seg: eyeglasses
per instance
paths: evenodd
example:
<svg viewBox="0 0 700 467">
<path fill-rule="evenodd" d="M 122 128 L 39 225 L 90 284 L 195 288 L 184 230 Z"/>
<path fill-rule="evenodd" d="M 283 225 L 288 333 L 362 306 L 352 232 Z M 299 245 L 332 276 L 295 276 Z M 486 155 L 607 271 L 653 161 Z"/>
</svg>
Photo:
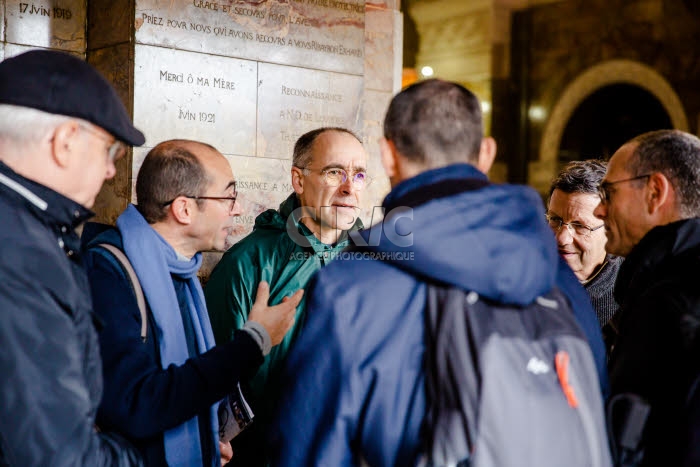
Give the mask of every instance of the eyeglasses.
<svg viewBox="0 0 700 467">
<path fill-rule="evenodd" d="M 198 196 L 180 195 L 167 202 L 164 203 L 160 206 L 164 207 L 169 205 L 173 203 L 178 197 L 182 197 L 190 199 L 199 200 L 214 200 L 223 201 L 228 200 L 230 203 L 229 209 L 229 213 L 233 212 L 237 198 L 237 192 L 234 185 L 234 191 L 232 196 L 223 196 L 219 197 L 211 196 Z"/>
<path fill-rule="evenodd" d="M 604 223 L 596 227 L 590 227 L 580 223 L 576 222 L 566 223 L 559 217 L 546 214 L 545 217 L 549 225 L 554 231 L 558 233 L 562 226 L 566 226 L 570 233 L 575 234 L 579 236 L 586 236 L 599 229 L 604 227 Z"/>
<path fill-rule="evenodd" d="M 611 182 L 605 181 L 600 183 L 598 187 L 598 192 L 601 202 L 604 203 L 608 202 L 610 199 L 610 187 L 616 184 L 620 183 L 633 181 L 642 179 L 650 177 L 653 174 L 645 174 L 634 177 L 615 181 Z"/>
<path fill-rule="evenodd" d="M 347 171 L 341 168 L 329 168 L 320 170 L 320 172 L 326 185 L 333 187 L 336 187 L 347 182 L 348 178 L 348 174 Z M 352 177 L 352 182 L 355 189 L 360 190 L 364 188 L 370 184 L 372 180 L 365 171 L 357 171 Z M 305 167 L 297 167 L 303 170 L 305 175 L 307 175 L 312 172 L 312 169 Z"/>
<path fill-rule="evenodd" d="M 84 130 L 85 130 L 101 139 L 106 142 L 110 142 L 110 146 L 108 148 L 108 158 L 109 162 L 113 162 L 122 157 L 126 154 L 127 146 L 122 142 L 116 139 L 112 142 L 110 138 L 100 133 L 95 130 L 84 124 L 79 124 L 79 127 Z"/>
</svg>

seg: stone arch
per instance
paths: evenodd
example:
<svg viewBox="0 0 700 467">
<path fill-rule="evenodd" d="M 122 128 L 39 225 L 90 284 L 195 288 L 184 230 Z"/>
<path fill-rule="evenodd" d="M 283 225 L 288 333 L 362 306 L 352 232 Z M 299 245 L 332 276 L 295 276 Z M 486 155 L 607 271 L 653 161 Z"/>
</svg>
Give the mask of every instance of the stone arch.
<svg viewBox="0 0 700 467">
<path fill-rule="evenodd" d="M 631 60 L 611 60 L 593 66 L 582 73 L 566 88 L 555 105 L 543 131 L 539 152 L 539 160 L 530 172 L 530 182 L 540 191 L 547 190 L 549 182 L 557 173 L 557 156 L 562 137 L 567 124 L 577 107 L 595 91 L 608 85 L 622 83 L 635 85 L 646 90 L 659 100 L 670 118 L 674 128 L 688 132 L 688 121 L 679 97 L 664 77 L 648 66 Z"/>
</svg>

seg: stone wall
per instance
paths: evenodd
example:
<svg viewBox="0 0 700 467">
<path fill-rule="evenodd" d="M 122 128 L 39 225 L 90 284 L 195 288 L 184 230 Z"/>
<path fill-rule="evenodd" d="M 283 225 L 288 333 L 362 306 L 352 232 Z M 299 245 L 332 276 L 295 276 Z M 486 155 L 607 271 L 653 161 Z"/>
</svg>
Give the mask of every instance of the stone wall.
<svg viewBox="0 0 700 467">
<path fill-rule="evenodd" d="M 562 98 L 571 100 L 570 107 L 574 107 L 601 86 L 618 82 L 634 84 L 651 92 L 665 107 L 676 127 L 697 133 L 700 110 L 700 50 L 694 45 L 700 43 L 700 19 L 689 11 L 681 0 L 647 0 L 631 2 L 624 0 L 572 0 L 538 7 L 520 13 L 522 22 L 529 30 L 528 49 L 526 81 L 528 100 L 526 105 L 529 111 L 525 124 L 528 143 L 523 155 L 530 161 L 529 182 L 543 192 L 556 170 L 556 161 L 552 159 L 551 152 L 557 150 L 558 141 L 552 141 L 549 133 L 566 124 L 571 112 L 556 110 L 569 105 L 562 105 Z"/>
<path fill-rule="evenodd" d="M 118 163 L 116 177 L 106 183 L 94 207 L 100 221 L 113 223 L 133 197 L 135 177 L 148 150 L 165 139 L 180 138 L 200 140 L 216 146 L 228 159 L 237 178 L 243 212 L 229 241 L 233 243 L 252 230 L 255 217 L 265 209 L 277 207 L 292 191 L 290 173 L 293 143 L 302 133 L 321 126 L 341 126 L 357 132 L 369 154 L 368 170 L 374 181 L 365 192 L 361 216 L 366 224 L 378 220 L 376 208 L 390 188 L 380 163 L 378 142 L 387 105 L 401 83 L 402 23 L 399 0 L 270 0 L 263 2 L 224 0 L 212 2 L 196 0 L 64 0 L 59 8 L 56 1 L 38 0 L 26 3 L 0 0 L 0 59 L 37 47 L 59 49 L 78 54 L 99 69 L 116 87 L 138 127 L 146 135 L 146 143 Z"/>
</svg>

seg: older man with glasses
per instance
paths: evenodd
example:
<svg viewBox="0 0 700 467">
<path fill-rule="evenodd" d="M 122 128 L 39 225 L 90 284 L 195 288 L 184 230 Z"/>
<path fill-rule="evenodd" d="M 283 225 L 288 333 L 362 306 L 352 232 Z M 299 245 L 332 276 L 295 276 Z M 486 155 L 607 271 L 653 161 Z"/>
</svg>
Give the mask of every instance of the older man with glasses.
<svg viewBox="0 0 700 467">
<path fill-rule="evenodd" d="M 117 93 L 98 71 L 79 58 L 57 51 L 33 50 L 0 62 L 0 278 L 0 441 L 0 465 L 74 467 L 131 466 L 142 465 L 138 453 L 120 437 L 95 427 L 95 414 L 102 395 L 102 370 L 90 292 L 82 262 L 77 227 L 94 214 L 90 211 L 104 181 L 116 176 L 115 160 L 124 155 L 126 144 L 139 146 L 144 143 L 144 136 L 133 124 Z"/>
<path fill-rule="evenodd" d="M 367 157 L 362 145 L 354 133 L 342 128 L 320 128 L 302 135 L 295 144 L 291 170 L 291 178 L 294 191 L 280 206 L 278 210 L 268 210 L 256 218 L 254 231 L 226 252 L 213 272 L 205 290 L 207 304 L 217 343 L 224 343 L 230 340 L 235 330 L 244 325 L 253 304 L 255 285 L 261 281 L 269 282 L 271 299 L 278 300 L 293 290 L 305 287 L 313 274 L 328 263 L 351 242 L 347 232 L 363 227 L 359 217 L 361 194 L 370 181 L 366 169 Z M 246 389 L 256 417 L 252 429 L 234 440 L 234 465 L 249 466 L 265 465 L 268 453 L 265 446 L 267 429 L 281 383 L 280 378 L 281 367 L 290 347 L 301 330 L 304 320 L 305 300 L 297 308 L 297 323 L 284 339 L 269 355 Z"/>
<path fill-rule="evenodd" d="M 550 187 L 546 218 L 555 235 L 559 253 L 572 270 L 589 295 L 603 333 L 604 340 L 609 353 L 616 335 L 616 324 L 614 319 L 619 307 L 613 296 L 613 289 L 622 258 L 607 254 L 605 250 L 606 237 L 603 223 L 592 214 L 600 201 L 598 191 L 600 183 L 605 174 L 606 163 L 600 160 L 572 161 L 564 167 L 553 181 Z"/>
<path fill-rule="evenodd" d="M 700 138 L 677 130 L 662 130 L 641 135 L 624 144 L 611 158 L 605 178 L 600 185 L 600 203 L 593 214 L 605 224 L 608 253 L 625 257 L 615 284 L 615 298 L 620 305 L 619 332 L 609 363 L 612 402 L 631 392 L 649 402 L 650 412 L 641 446 L 644 450 L 643 466 L 700 465 L 700 406 L 697 381 L 700 370 L 700 285 L 698 278 L 700 265 Z"/>
<path fill-rule="evenodd" d="M 230 461 L 231 451 L 227 438 L 221 444 L 217 410 L 218 401 L 237 390 L 238 382 L 253 374 L 273 345 L 278 344 L 293 322 L 295 310 L 303 292 L 276 306 L 268 307 L 268 286 L 254 284 L 256 298 L 247 320 L 228 342 L 216 347 L 197 273 L 202 261 L 200 251 L 223 250 L 233 225 L 233 217 L 240 214 L 235 181 L 229 163 L 223 155 L 210 145 L 189 140 L 171 140 L 156 145 L 147 155 L 139 171 L 136 186 L 138 206 L 130 205 L 117 219 L 116 228 L 109 228 L 90 240 L 87 227 L 83 236 L 88 245 L 86 261 L 96 313 L 102 324 L 99 336 L 104 366 L 105 389 L 97 420 L 102 429 L 120 433 L 137 445 L 149 466 L 197 466 L 214 467 Z M 130 266 L 119 260 L 121 251 Z"/>
</svg>

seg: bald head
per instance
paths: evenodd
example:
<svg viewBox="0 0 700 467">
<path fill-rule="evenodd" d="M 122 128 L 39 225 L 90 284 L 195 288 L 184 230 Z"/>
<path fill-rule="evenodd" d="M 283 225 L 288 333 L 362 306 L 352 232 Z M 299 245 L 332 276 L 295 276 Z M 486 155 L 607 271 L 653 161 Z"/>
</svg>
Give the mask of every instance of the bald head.
<svg viewBox="0 0 700 467">
<path fill-rule="evenodd" d="M 221 153 L 209 144 L 188 140 L 169 140 L 159 144 L 149 151 L 138 173 L 136 184 L 136 193 L 139 210 L 147 221 L 152 224 L 165 219 L 167 210 L 164 205 L 181 195 L 190 196 L 198 196 L 205 192 L 208 186 L 213 180 L 207 168 L 214 166 L 228 167 L 228 163 Z"/>
</svg>

